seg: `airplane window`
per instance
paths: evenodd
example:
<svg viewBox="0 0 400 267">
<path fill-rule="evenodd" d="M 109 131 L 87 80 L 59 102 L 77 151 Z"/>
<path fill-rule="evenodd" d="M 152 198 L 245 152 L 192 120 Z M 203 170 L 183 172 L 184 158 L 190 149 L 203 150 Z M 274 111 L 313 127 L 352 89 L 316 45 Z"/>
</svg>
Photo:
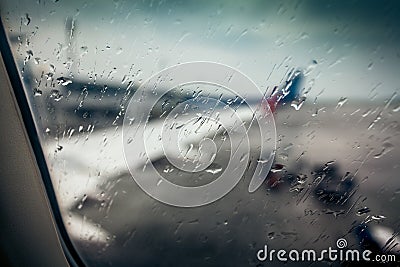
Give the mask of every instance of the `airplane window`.
<svg viewBox="0 0 400 267">
<path fill-rule="evenodd" d="M 353 261 L 344 250 L 371 251 L 370 259 L 399 260 L 400 248 L 400 181 L 398 176 L 400 155 L 400 107 L 399 84 L 400 53 L 399 4 L 395 1 L 171 1 L 56 1 L 6 1 L 1 2 L 1 16 L 35 124 L 65 229 L 80 258 L 88 266 L 258 266 L 309 265 L 313 263 L 351 266 Z M 299 259 L 304 249 L 316 252 L 316 258 Z M 334 258 L 322 252 L 330 248 L 345 252 Z"/>
</svg>

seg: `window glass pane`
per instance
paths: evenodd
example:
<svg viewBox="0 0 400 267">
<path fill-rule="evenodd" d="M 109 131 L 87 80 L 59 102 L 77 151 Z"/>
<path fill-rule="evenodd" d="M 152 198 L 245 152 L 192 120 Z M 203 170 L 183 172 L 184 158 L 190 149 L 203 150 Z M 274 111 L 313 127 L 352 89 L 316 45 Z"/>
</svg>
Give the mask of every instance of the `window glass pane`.
<svg viewBox="0 0 400 267">
<path fill-rule="evenodd" d="M 400 189 L 398 173 L 400 155 L 399 144 L 399 74 L 400 60 L 399 5 L 394 1 L 375 2 L 351 1 L 59 1 L 2 1 L 1 14 L 21 77 L 67 231 L 77 251 L 88 266 L 157 266 L 182 265 L 241 266 L 262 264 L 256 253 L 266 245 L 272 250 L 313 249 L 318 252 L 330 247 L 337 248 L 337 240 L 344 237 L 348 248 L 398 254 Z M 212 183 L 225 174 L 231 186 L 224 195 Z M 168 182 L 184 187 L 203 188 L 199 196 L 196 191 L 172 191 L 165 186 Z M 195 79 L 203 75 L 215 78 L 216 83 L 205 83 Z M 188 81 L 171 88 L 165 87 L 181 80 Z M 279 266 L 282 262 L 275 258 L 272 263 Z M 168 74 L 162 71 L 172 66 Z"/>
</svg>

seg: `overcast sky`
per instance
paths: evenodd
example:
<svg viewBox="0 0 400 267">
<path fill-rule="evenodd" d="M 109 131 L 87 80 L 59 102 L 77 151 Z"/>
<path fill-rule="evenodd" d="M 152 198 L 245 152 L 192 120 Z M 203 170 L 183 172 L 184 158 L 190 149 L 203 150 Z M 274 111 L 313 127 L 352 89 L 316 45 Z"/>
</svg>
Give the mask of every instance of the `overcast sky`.
<svg viewBox="0 0 400 267">
<path fill-rule="evenodd" d="M 323 90 L 320 98 L 334 100 L 344 96 L 351 98 L 367 98 L 377 92 L 378 99 L 389 96 L 400 87 L 398 71 L 400 66 L 399 35 L 399 6 L 396 1 L 201 1 L 92 1 L 42 1 L 6 1 L 2 8 L 2 16 L 7 26 L 17 34 L 21 31 L 26 36 L 31 36 L 29 46 L 21 48 L 20 52 L 25 58 L 25 50 L 32 50 L 35 56 L 42 59 L 40 65 L 33 65 L 36 71 L 47 70 L 50 64 L 55 65 L 58 73 L 68 75 L 65 65 L 68 56 L 73 57 L 75 64 L 72 75 L 85 79 L 95 73 L 103 77 L 104 83 L 119 82 L 127 75 L 138 82 L 168 66 L 189 61 L 214 61 L 236 67 L 251 78 L 262 89 L 269 85 L 277 85 L 290 67 L 314 68 L 308 77 L 306 86 L 312 83 L 311 97 L 316 96 Z M 75 24 L 75 32 L 70 41 L 66 29 L 66 17 L 72 17 Z M 73 51 L 67 47 L 70 42 Z M 30 21 L 27 25 L 27 13 Z"/>
</svg>

